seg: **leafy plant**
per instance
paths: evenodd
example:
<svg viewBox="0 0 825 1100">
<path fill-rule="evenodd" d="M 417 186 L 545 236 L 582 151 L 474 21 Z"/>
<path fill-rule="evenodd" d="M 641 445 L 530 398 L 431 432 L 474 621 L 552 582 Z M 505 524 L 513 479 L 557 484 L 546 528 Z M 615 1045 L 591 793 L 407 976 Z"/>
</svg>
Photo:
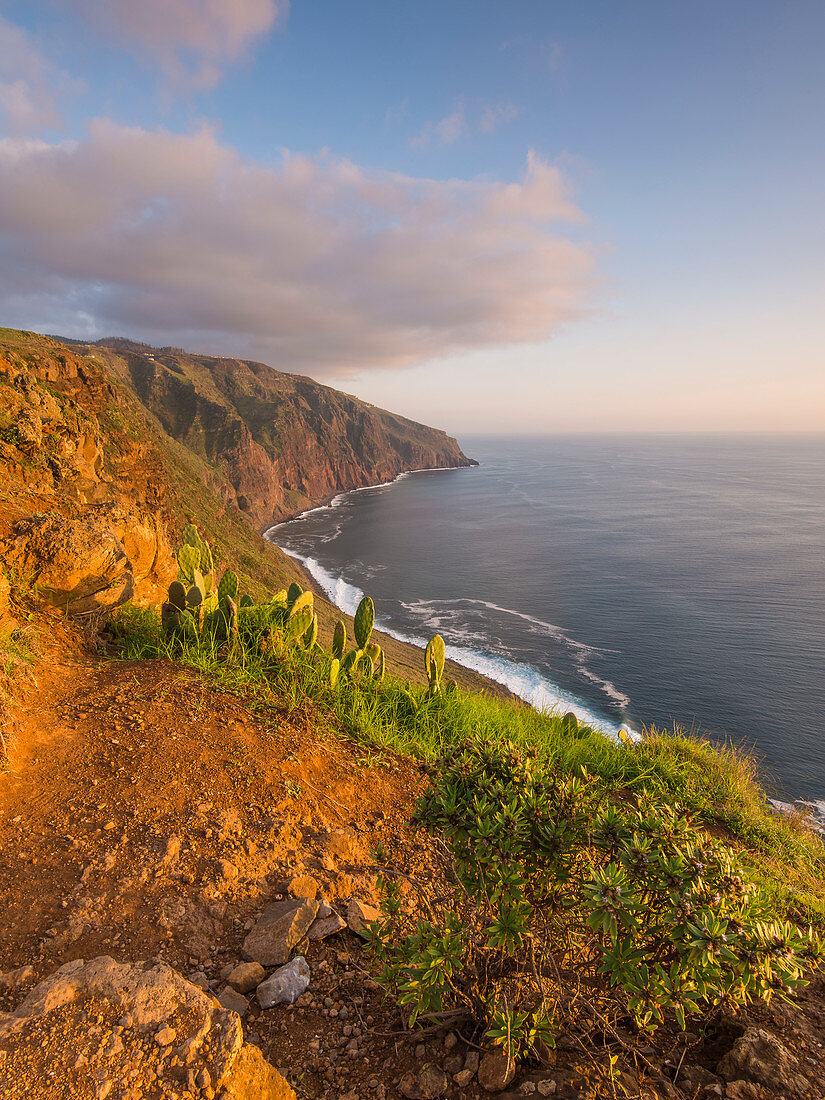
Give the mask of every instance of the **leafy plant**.
<svg viewBox="0 0 825 1100">
<path fill-rule="evenodd" d="M 822 954 L 819 938 L 775 917 L 765 894 L 747 879 L 733 852 L 695 826 L 679 808 L 656 805 L 643 796 L 635 806 L 606 800 L 603 788 L 584 771 L 564 777 L 511 744 L 474 740 L 446 751 L 430 771 L 431 786 L 419 805 L 418 820 L 441 836 L 456 889 L 441 900 L 427 919 L 413 925 L 403 911 L 396 884 L 384 883 L 384 917 L 373 927 L 373 947 L 385 965 L 383 982 L 410 1011 L 410 1021 L 451 1010 L 462 1013 L 494 1043 L 504 1047 L 516 1059 L 552 1045 L 560 1024 L 582 1012 L 600 1011 L 606 1018 L 630 1015 L 639 1029 L 654 1029 L 670 1012 L 683 1029 L 688 1015 L 707 1014 L 723 1003 L 736 1004 L 788 994 L 805 983 L 804 971 Z M 586 1006 L 575 990 L 587 983 Z"/>
</svg>

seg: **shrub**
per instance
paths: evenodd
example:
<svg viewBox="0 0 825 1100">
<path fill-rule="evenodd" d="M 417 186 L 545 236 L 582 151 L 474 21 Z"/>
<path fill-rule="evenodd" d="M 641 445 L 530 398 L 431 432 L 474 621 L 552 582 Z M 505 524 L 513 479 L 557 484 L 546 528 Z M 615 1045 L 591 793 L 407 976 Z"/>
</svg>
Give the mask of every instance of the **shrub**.
<svg viewBox="0 0 825 1100">
<path fill-rule="evenodd" d="M 383 982 L 410 1011 L 410 1019 L 453 1011 L 464 1013 L 493 1043 L 505 1046 L 510 1057 L 521 1057 L 552 1043 L 561 1023 L 582 1010 L 608 1017 L 630 1016 L 639 1029 L 654 1029 L 670 1011 L 684 1030 L 687 1015 L 711 1012 L 715 1007 L 784 995 L 805 983 L 804 971 L 822 950 L 816 935 L 774 918 L 765 895 L 746 880 L 734 852 L 696 827 L 677 806 L 654 805 L 643 796 L 633 805 L 610 799 L 583 768 L 576 776 L 562 776 L 514 747 L 475 740 L 446 752 L 430 771 L 432 782 L 418 809 L 418 820 L 442 836 L 456 890 L 438 904 L 430 919 L 410 928 L 394 885 L 385 885 L 384 918 L 374 925 L 372 943 L 385 965 Z M 587 989 L 587 1006 L 575 993 L 583 984 Z"/>
</svg>

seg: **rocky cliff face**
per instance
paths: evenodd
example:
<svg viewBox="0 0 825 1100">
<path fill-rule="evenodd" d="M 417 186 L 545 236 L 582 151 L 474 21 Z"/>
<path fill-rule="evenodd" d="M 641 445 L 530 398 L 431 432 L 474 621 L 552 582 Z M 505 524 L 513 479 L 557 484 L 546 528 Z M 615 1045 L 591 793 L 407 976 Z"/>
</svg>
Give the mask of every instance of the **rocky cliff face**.
<svg viewBox="0 0 825 1100">
<path fill-rule="evenodd" d="M 407 470 L 475 465 L 446 433 L 407 420 L 301 376 L 281 373 L 259 363 L 127 347 L 120 341 L 116 347 L 94 346 L 83 349 L 102 360 L 135 394 L 172 438 L 184 444 L 210 466 L 213 487 L 260 529 L 326 499 L 338 492 L 386 481 Z"/>
<path fill-rule="evenodd" d="M 0 561 L 5 575 L 0 583 L 0 621 L 7 612 L 3 595 L 12 577 L 19 588 L 36 592 L 47 602 L 78 615 L 92 615 L 122 603 L 138 591 L 142 598 L 151 599 L 164 589 L 175 572 L 167 527 L 172 519 L 166 504 L 165 473 L 153 448 L 126 430 L 121 401 L 101 366 L 81 357 L 59 344 L 31 333 L 0 332 L 0 476 L 4 490 L 0 498 Z"/>
</svg>

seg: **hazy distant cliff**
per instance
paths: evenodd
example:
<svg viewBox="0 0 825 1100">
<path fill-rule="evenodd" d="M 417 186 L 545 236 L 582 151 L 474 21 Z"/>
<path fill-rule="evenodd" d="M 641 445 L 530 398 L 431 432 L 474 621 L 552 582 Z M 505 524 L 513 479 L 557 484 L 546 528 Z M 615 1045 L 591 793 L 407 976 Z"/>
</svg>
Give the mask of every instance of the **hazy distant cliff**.
<svg viewBox="0 0 825 1100">
<path fill-rule="evenodd" d="M 260 529 L 338 492 L 390 479 L 408 469 L 474 466 L 449 435 L 377 408 L 303 376 L 280 373 L 260 363 L 187 354 L 177 350 L 159 351 L 117 340 L 93 349 L 129 387 L 169 434 L 212 465 L 217 489 Z"/>
</svg>

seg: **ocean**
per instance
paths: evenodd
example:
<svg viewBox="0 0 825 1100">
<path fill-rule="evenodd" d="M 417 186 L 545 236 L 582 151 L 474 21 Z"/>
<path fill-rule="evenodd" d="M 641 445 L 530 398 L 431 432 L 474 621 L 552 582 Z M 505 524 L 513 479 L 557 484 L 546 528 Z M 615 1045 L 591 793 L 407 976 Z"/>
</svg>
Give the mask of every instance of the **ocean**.
<svg viewBox="0 0 825 1100">
<path fill-rule="evenodd" d="M 737 741 L 756 751 L 778 795 L 821 800 L 825 794 L 825 436 L 638 435 L 532 437 L 463 437 L 462 447 L 481 464 L 471 469 L 409 473 L 387 485 L 339 495 L 332 503 L 272 529 L 267 536 L 306 566 L 333 602 L 351 614 L 365 591 L 375 600 L 378 627 L 398 637 L 423 642 L 438 631 L 445 639 L 450 657 L 501 682 L 536 707 L 568 709 L 605 730 L 684 727 L 716 739 Z"/>
</svg>

